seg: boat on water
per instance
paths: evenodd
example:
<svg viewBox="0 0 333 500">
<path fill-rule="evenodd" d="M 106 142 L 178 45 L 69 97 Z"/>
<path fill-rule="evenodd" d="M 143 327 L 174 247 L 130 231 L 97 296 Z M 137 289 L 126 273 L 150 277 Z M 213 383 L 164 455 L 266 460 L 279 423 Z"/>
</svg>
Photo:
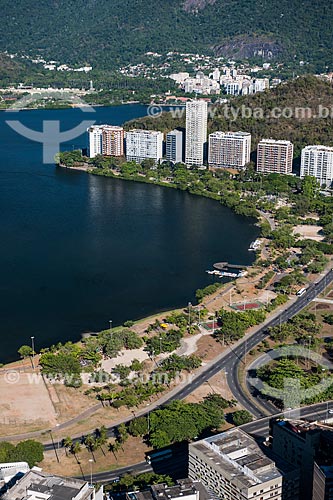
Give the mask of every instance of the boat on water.
<svg viewBox="0 0 333 500">
<path fill-rule="evenodd" d="M 249 249 L 247 250 L 252 251 L 257 251 L 260 247 L 261 243 L 260 239 L 257 239 L 251 243 Z"/>
</svg>

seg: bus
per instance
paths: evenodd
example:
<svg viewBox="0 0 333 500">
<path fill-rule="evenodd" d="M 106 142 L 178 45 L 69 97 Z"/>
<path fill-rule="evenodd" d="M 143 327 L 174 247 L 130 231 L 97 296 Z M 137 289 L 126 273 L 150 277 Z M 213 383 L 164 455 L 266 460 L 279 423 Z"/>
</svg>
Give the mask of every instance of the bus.
<svg viewBox="0 0 333 500">
<path fill-rule="evenodd" d="M 153 452 L 148 453 L 150 454 L 146 454 L 146 461 L 149 465 L 150 464 L 167 459 L 172 457 L 172 450 L 170 449 L 166 449 L 164 450 Z"/>
<path fill-rule="evenodd" d="M 298 289 L 297 296 L 301 296 L 305 294 L 306 290 L 306 288 L 301 288 L 299 291 Z"/>
</svg>

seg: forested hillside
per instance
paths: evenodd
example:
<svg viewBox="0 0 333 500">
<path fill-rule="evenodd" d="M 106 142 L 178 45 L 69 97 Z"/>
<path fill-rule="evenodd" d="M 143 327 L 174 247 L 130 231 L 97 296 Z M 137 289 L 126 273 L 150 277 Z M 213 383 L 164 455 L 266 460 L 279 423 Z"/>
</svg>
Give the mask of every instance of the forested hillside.
<svg viewBox="0 0 333 500">
<path fill-rule="evenodd" d="M 246 131 L 252 133 L 252 151 L 256 150 L 258 141 L 263 138 L 284 139 L 291 140 L 295 146 L 294 157 L 299 159 L 302 147 L 311 144 L 321 144 L 333 147 L 333 90 L 332 85 L 315 77 L 302 77 L 279 86 L 275 89 L 251 96 L 233 98 L 227 105 L 214 107 L 208 122 L 208 129 L 209 133 L 219 130 L 224 131 Z M 139 128 L 159 130 L 166 132 L 177 127 L 185 127 L 185 112 L 182 118 L 174 118 L 171 113 L 164 113 L 158 118 L 148 117 L 131 121 L 125 127 L 130 128 Z"/>
<path fill-rule="evenodd" d="M 214 0 L 50 0 L 46 2 L 27 0 L 1 0 L 0 51 L 40 54 L 46 58 L 68 63 L 89 63 L 99 67 L 112 68 L 128 62 L 138 61 L 143 53 L 150 51 L 162 51 L 176 50 L 196 52 L 213 52 L 235 58 L 252 57 L 262 52 L 266 58 L 271 56 L 291 61 L 309 61 L 314 69 L 320 70 L 333 66 L 333 32 L 331 28 L 333 19 L 333 2 L 320 0 Z"/>
</svg>

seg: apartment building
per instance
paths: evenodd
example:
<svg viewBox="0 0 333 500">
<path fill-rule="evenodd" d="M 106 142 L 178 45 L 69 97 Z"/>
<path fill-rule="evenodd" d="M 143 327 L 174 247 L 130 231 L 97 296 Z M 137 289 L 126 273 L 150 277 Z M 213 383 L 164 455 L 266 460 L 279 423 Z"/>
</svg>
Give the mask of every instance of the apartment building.
<svg viewBox="0 0 333 500">
<path fill-rule="evenodd" d="M 140 163 L 146 159 L 152 159 L 156 164 L 163 158 L 163 134 L 162 132 L 146 130 L 132 130 L 126 133 L 126 157 L 127 161 L 135 161 L 136 163 Z"/>
<path fill-rule="evenodd" d="M 267 139 L 263 139 L 258 143 L 257 158 L 257 172 L 270 173 L 291 174 L 292 173 L 293 151 L 293 145 L 290 141 Z"/>
<path fill-rule="evenodd" d="M 119 157 L 124 155 L 124 137 L 125 133 L 123 127 L 108 125 L 104 125 L 102 131 L 102 154 L 109 156 Z"/>
<path fill-rule="evenodd" d="M 285 419 L 272 419 L 270 422 L 270 433 L 272 444 L 272 451 L 286 461 L 297 466 L 300 471 L 300 500 L 326 500 L 326 497 L 321 495 L 331 488 L 333 493 L 333 477 L 332 473 L 333 453 L 333 430 L 327 426 L 316 423 L 301 420 Z"/>
<path fill-rule="evenodd" d="M 209 135 L 208 162 L 210 168 L 229 167 L 239 169 L 244 168 L 246 164 L 250 162 L 251 142 L 251 134 L 244 132 L 222 132 L 218 131 Z"/>
<path fill-rule="evenodd" d="M 102 154 L 102 140 L 103 126 L 99 126 L 95 125 L 90 127 L 87 131 L 88 131 L 89 153 L 89 157 L 94 159 L 97 155 Z"/>
<path fill-rule="evenodd" d="M 178 130 L 173 130 L 166 135 L 166 159 L 171 162 L 175 163 L 179 163 L 183 161 L 183 132 Z"/>
<path fill-rule="evenodd" d="M 248 499 L 267 500 L 282 500 L 282 483 L 283 477 L 273 461 L 264 454 L 253 438 L 252 438 L 239 428 L 236 428 L 194 443 L 189 444 L 189 477 L 193 480 L 199 480 L 206 488 L 225 500 L 244 500 Z"/>
<path fill-rule="evenodd" d="M 300 177 L 311 176 L 315 177 L 321 185 L 330 186 L 333 179 L 333 148 L 320 145 L 309 145 L 302 150 L 301 161 L 301 166 Z"/>
<path fill-rule="evenodd" d="M 204 152 L 207 139 L 207 127 L 208 109 L 206 101 L 198 100 L 195 100 L 186 102 L 186 140 L 185 163 L 190 166 L 202 166 L 204 161 Z"/>
<path fill-rule="evenodd" d="M 110 125 L 95 125 L 88 128 L 89 144 L 89 157 L 94 158 L 100 154 L 111 156 L 123 156 L 124 152 L 124 131 L 123 127 L 114 126 Z"/>
</svg>

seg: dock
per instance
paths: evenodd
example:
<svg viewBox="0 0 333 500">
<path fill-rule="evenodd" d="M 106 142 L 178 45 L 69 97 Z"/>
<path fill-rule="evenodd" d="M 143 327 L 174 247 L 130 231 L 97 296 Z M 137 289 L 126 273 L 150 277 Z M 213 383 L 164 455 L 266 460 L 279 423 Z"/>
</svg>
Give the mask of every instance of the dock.
<svg viewBox="0 0 333 500">
<path fill-rule="evenodd" d="M 247 267 L 247 266 L 235 264 L 231 264 L 227 262 L 219 262 L 214 264 L 213 263 L 213 267 L 218 270 L 233 269 L 246 269 Z"/>
</svg>

